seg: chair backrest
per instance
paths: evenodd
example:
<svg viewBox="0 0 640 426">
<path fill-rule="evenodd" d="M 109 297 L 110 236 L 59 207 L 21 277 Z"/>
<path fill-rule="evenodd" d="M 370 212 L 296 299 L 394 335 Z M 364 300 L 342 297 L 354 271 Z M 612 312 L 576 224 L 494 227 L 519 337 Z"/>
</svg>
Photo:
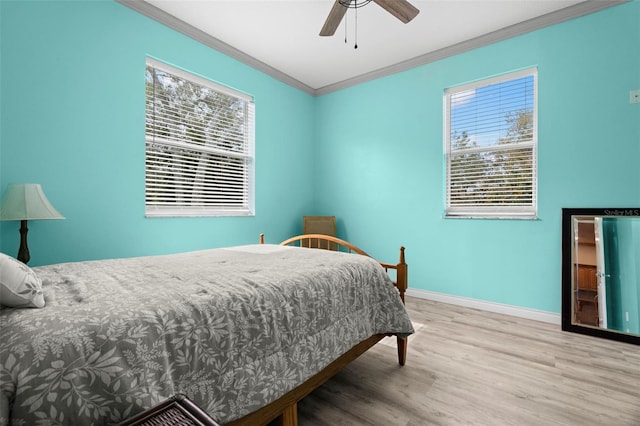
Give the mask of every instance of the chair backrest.
<svg viewBox="0 0 640 426">
<path fill-rule="evenodd" d="M 303 216 L 303 234 L 319 234 L 332 236 L 336 237 L 336 221 L 335 216 Z M 314 248 L 335 249 L 334 245 L 330 244 L 326 241 L 316 241 Z"/>
</svg>

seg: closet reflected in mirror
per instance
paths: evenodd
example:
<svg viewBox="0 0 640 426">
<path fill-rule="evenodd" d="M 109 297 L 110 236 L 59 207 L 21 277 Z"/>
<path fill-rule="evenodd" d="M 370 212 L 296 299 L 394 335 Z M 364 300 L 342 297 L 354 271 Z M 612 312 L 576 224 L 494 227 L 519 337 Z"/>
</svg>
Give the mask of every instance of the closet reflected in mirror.
<svg viewBox="0 0 640 426">
<path fill-rule="evenodd" d="M 562 330 L 575 332 L 640 344 L 640 208 L 574 209 L 563 209 L 562 226 L 562 288 Z"/>
</svg>

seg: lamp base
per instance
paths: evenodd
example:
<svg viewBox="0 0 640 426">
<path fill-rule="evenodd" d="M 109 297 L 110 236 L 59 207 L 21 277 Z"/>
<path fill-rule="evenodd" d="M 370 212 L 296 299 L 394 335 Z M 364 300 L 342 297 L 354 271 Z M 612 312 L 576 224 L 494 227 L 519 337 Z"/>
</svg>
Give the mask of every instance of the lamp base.
<svg viewBox="0 0 640 426">
<path fill-rule="evenodd" d="M 21 220 L 21 226 L 19 231 L 21 236 L 20 248 L 19 249 L 17 259 L 25 264 L 29 263 L 30 255 L 27 243 L 27 232 L 28 234 L 27 220 Z"/>
</svg>

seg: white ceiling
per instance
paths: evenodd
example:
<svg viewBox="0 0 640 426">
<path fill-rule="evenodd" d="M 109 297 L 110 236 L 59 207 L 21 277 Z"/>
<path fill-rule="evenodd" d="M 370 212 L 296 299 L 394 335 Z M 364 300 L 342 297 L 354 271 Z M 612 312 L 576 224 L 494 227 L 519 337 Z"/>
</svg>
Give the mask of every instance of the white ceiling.
<svg viewBox="0 0 640 426">
<path fill-rule="evenodd" d="M 344 20 L 333 37 L 319 37 L 319 32 L 333 4 L 333 0 L 117 0 L 122 3 L 288 83 L 314 94 L 321 94 L 477 47 L 582 15 L 619 3 L 615 1 L 591 0 L 409 0 L 421 12 L 409 24 L 404 24 L 373 2 L 357 10 L 357 39 L 358 49 L 354 49 L 356 35 L 354 9 L 347 11 L 346 45 Z"/>
</svg>

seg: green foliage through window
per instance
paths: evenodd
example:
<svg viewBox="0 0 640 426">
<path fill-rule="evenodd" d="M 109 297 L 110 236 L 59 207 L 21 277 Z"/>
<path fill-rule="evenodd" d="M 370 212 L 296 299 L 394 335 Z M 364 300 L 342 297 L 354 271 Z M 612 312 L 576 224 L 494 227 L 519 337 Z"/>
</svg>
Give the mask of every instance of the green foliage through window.
<svg viewBox="0 0 640 426">
<path fill-rule="evenodd" d="M 445 94 L 445 114 L 447 126 L 445 144 L 447 167 L 446 216 L 491 217 L 536 217 L 536 167 L 536 78 L 535 69 L 527 71 L 457 88 L 448 89 Z"/>
<path fill-rule="evenodd" d="M 253 193 L 253 104 L 252 99 L 199 77 L 148 59 L 146 70 L 146 166 L 145 189 L 146 211 L 148 216 L 252 215 Z"/>
</svg>

